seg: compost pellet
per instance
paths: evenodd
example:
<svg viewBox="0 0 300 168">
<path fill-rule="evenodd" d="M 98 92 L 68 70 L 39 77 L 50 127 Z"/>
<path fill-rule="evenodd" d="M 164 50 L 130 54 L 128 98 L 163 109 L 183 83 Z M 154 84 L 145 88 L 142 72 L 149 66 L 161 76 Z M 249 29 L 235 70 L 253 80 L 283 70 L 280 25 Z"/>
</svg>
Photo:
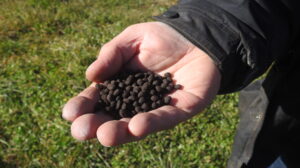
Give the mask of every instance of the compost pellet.
<svg viewBox="0 0 300 168">
<path fill-rule="evenodd" d="M 171 73 L 167 72 L 163 75 L 166 77 L 171 77 Z"/>
<path fill-rule="evenodd" d="M 153 88 L 151 91 L 150 89 L 150 94 L 153 95 L 157 94 L 156 93 L 156 92 Z"/>
<path fill-rule="evenodd" d="M 160 107 L 164 105 L 170 105 L 172 98 L 167 95 L 178 89 L 182 88 L 181 84 L 176 84 L 172 79 L 172 74 L 168 72 L 162 76 L 149 71 L 147 72 L 123 72 L 117 75 L 112 78 L 107 80 L 102 83 L 96 85 L 96 87 L 99 91 L 99 100 L 97 104 L 97 110 L 101 110 L 109 114 L 116 119 L 127 117 L 132 117 L 138 113 L 147 112 Z"/>
<path fill-rule="evenodd" d="M 158 100 L 158 96 L 154 95 L 153 96 L 152 95 L 150 99 L 154 102 L 157 100 Z"/>
<path fill-rule="evenodd" d="M 152 102 L 151 107 L 152 109 L 156 109 L 157 107 L 156 103 L 154 102 Z"/>
<path fill-rule="evenodd" d="M 144 97 L 140 97 L 138 100 L 138 104 L 139 103 L 141 104 L 145 102 L 145 98 Z"/>
<path fill-rule="evenodd" d="M 135 106 L 135 111 L 138 112 L 142 111 L 141 110 L 141 107 L 137 106 L 136 108 Z"/>
<path fill-rule="evenodd" d="M 149 109 L 149 108 L 148 104 L 144 103 L 143 103 L 141 107 L 143 110 L 148 111 Z"/>
<path fill-rule="evenodd" d="M 177 90 L 178 89 L 181 89 L 182 86 L 180 84 L 177 84 L 173 87 Z"/>
<path fill-rule="evenodd" d="M 164 96 L 163 102 L 164 100 L 164 104 L 166 104 L 166 105 L 170 103 L 171 99 L 171 97 L 170 96 L 166 96 L 165 98 Z"/>
<path fill-rule="evenodd" d="M 139 92 L 138 94 L 138 98 L 143 97 L 144 96 L 144 92 Z"/>
</svg>

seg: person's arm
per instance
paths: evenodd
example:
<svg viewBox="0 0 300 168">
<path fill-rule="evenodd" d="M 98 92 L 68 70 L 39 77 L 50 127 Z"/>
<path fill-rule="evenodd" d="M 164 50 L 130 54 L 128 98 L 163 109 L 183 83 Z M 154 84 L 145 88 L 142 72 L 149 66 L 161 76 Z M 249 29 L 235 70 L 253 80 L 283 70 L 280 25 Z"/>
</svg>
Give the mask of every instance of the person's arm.
<svg viewBox="0 0 300 168">
<path fill-rule="evenodd" d="M 240 90 L 264 72 L 271 64 L 275 59 L 286 53 L 291 34 L 291 26 L 295 20 L 292 20 L 291 13 L 285 5 L 279 1 L 272 1 L 262 0 L 258 2 L 253 0 L 231 0 L 227 1 L 221 0 L 182 0 L 176 5 L 172 7 L 162 15 L 154 18 L 171 26 L 179 32 L 195 45 L 206 52 L 214 60 L 221 72 L 222 76 L 221 87 L 218 93 L 226 93 Z"/>
<path fill-rule="evenodd" d="M 102 111 L 95 111 L 94 107 L 99 97 L 97 90 L 93 85 L 68 101 L 63 110 L 63 117 L 72 122 L 71 130 L 72 134 L 76 139 L 85 140 L 97 137 L 101 144 L 107 146 L 113 146 L 139 140 L 152 133 L 171 128 L 197 114 L 210 104 L 217 92 L 222 93 L 232 92 L 240 89 L 264 72 L 273 60 L 285 52 L 288 41 L 290 25 L 285 17 L 287 13 L 278 4 L 274 3 L 274 8 L 271 4 L 260 5 L 252 1 L 243 0 L 238 1 L 204 0 L 186 0 L 173 7 L 169 11 L 156 19 L 161 22 L 154 22 L 132 25 L 102 47 L 98 59 L 91 64 L 86 73 L 88 79 L 94 82 L 101 82 L 124 69 L 145 70 L 150 70 L 157 73 L 171 72 L 175 80 L 184 87 L 171 94 L 173 101 L 170 106 L 164 106 L 146 113 L 142 113 L 130 118 L 124 118 L 120 120 L 115 120 Z"/>
</svg>

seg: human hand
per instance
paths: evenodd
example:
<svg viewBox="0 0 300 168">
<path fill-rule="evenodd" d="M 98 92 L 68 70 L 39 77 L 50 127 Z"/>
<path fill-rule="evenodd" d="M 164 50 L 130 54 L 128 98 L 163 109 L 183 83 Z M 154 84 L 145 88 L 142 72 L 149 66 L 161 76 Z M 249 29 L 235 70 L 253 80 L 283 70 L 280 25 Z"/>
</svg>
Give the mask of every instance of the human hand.
<svg viewBox="0 0 300 168">
<path fill-rule="evenodd" d="M 196 47 L 175 30 L 164 23 L 156 22 L 151 22 L 133 25 L 124 30 L 124 31 L 102 47 L 97 60 L 90 65 L 86 72 L 87 79 L 95 82 L 83 91 L 77 96 L 69 100 L 63 109 L 63 116 L 67 121 L 72 121 L 71 132 L 73 137 L 79 140 L 85 140 L 97 137 L 101 144 L 105 146 L 114 146 L 130 142 L 139 140 L 154 132 L 169 129 L 199 113 L 207 106 L 208 106 L 217 93 L 219 86 L 221 77 L 218 69 L 210 57 L 200 49 Z M 131 118 L 124 118 L 116 120 L 100 111 L 94 111 L 95 104 L 99 98 L 98 92 L 94 84 L 100 82 L 125 69 L 130 70 L 149 70 L 161 74 L 168 72 L 172 74 L 175 81 L 183 86 L 181 90 L 177 90 L 170 95 L 172 98 L 171 105 L 167 105 L 145 113 L 140 113 Z"/>
</svg>

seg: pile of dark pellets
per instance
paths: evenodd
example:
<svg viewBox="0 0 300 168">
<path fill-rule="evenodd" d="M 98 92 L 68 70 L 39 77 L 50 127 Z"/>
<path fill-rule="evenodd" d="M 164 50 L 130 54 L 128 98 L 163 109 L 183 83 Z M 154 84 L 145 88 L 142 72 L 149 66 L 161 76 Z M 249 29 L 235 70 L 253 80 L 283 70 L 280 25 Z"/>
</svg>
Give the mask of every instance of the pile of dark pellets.
<svg viewBox="0 0 300 168">
<path fill-rule="evenodd" d="M 181 85 L 175 84 L 170 73 L 165 73 L 163 77 L 150 71 L 147 72 L 124 72 L 117 75 L 114 78 L 104 81 L 104 83 L 98 84 L 95 86 L 98 88 L 100 97 L 97 106 L 96 105 L 97 110 L 102 110 L 114 117 L 116 119 L 131 117 L 139 113 L 146 112 L 160 107 L 166 105 L 170 104 L 172 98 L 166 95 L 176 90 L 181 88 Z"/>
</svg>

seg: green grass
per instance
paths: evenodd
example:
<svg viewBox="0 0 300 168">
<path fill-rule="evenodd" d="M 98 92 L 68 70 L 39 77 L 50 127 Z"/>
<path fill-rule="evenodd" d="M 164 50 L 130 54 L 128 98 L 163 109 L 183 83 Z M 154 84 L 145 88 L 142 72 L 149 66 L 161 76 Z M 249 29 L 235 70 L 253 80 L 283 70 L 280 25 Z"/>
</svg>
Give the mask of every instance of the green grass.
<svg viewBox="0 0 300 168">
<path fill-rule="evenodd" d="M 69 135 L 70 124 L 61 118 L 61 108 L 68 99 L 75 95 L 90 83 L 85 80 L 84 73 L 86 68 L 95 58 L 101 46 L 112 38 L 129 25 L 140 22 L 151 21 L 151 16 L 160 14 L 176 1 L 158 0 L 121 0 L 97 1 L 87 0 L 83 1 L 51 0 L 0 0 L 0 167 L 95 167 L 103 167 L 122 168 L 133 167 L 142 168 L 146 167 L 153 168 L 191 168 L 195 167 L 212 168 L 220 168 L 224 167 L 229 156 L 234 133 L 238 121 L 237 112 L 237 94 L 219 96 L 211 106 L 203 113 L 186 122 L 181 124 L 173 129 L 157 133 L 148 137 L 142 141 L 111 148 L 102 147 L 95 139 L 85 142 L 78 142 Z"/>
</svg>

